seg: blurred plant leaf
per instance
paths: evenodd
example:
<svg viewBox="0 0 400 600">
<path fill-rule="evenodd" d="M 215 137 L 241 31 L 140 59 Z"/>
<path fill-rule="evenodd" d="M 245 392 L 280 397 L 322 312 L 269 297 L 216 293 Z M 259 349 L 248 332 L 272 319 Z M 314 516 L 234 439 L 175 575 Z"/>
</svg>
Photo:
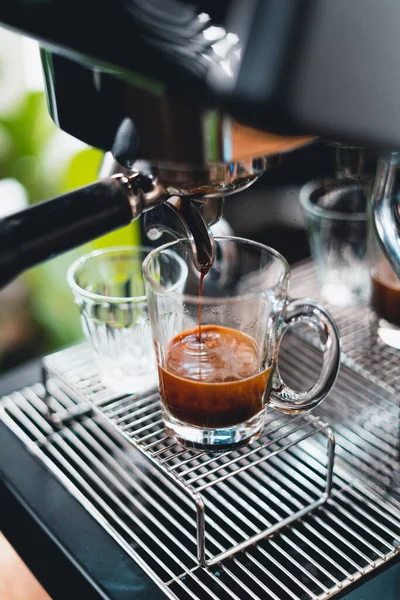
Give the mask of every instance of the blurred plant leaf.
<svg viewBox="0 0 400 600">
<path fill-rule="evenodd" d="M 14 114 L 2 117 L 0 115 L 0 126 L 4 134 L 8 136 L 10 143 L 6 152 L 0 154 L 0 177 L 12 177 L 16 179 L 27 188 L 29 199 L 31 203 L 49 198 L 54 192 L 51 181 L 46 177 L 46 173 L 41 172 L 40 156 L 51 135 L 56 129 L 47 112 L 43 92 L 31 92 L 26 95 L 20 106 L 20 110 Z"/>
</svg>

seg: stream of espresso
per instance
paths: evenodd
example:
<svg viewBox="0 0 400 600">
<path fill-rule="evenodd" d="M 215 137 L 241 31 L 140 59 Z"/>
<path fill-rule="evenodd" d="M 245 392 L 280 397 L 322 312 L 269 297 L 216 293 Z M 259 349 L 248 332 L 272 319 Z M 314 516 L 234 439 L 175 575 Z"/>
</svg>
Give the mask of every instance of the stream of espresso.
<svg viewBox="0 0 400 600">
<path fill-rule="evenodd" d="M 203 289 L 203 284 L 204 278 L 207 273 L 209 269 L 209 267 L 208 266 L 207 270 L 202 270 L 200 277 L 199 283 L 198 300 L 198 340 L 200 344 L 202 341 L 201 320 L 201 308 L 202 304 L 201 304 Z"/>
</svg>

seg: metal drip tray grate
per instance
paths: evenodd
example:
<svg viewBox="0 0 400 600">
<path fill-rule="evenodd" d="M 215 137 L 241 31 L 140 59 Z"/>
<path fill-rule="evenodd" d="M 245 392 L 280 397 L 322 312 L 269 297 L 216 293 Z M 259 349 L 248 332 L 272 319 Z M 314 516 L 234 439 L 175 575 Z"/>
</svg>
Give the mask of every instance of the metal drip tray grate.
<svg viewBox="0 0 400 600">
<path fill-rule="evenodd" d="M 63 394 L 65 399 L 64 416 L 72 413 L 67 399 L 74 398 L 80 411 L 89 405 L 106 419 L 111 426 L 148 459 L 150 463 L 186 494 L 196 512 L 196 525 L 193 539 L 197 540 L 197 558 L 201 565 L 212 566 L 300 518 L 326 501 L 331 490 L 334 449 L 334 436 L 327 424 L 312 416 L 287 416 L 272 410 L 267 414 L 264 434 L 250 446 L 216 455 L 184 448 L 167 435 L 163 426 L 158 393 L 154 391 L 138 396 L 109 397 L 100 383 L 98 375 L 93 368 L 90 351 L 84 346 L 55 354 L 45 359 L 44 370 L 47 391 L 54 398 Z M 279 456 L 298 444 L 305 454 L 309 453 L 308 462 L 318 464 L 318 477 L 306 492 L 296 485 L 300 469 L 299 465 L 287 465 L 287 476 L 291 481 L 291 495 L 280 485 L 280 476 L 275 465 Z M 58 407 L 48 398 L 48 406 L 60 418 Z M 311 454 L 309 442 L 314 441 Z M 267 480 L 271 488 L 264 487 Z"/>
<path fill-rule="evenodd" d="M 400 541 L 400 482 L 398 476 L 398 397 L 389 383 L 364 377 L 365 365 L 356 370 L 344 365 L 330 396 L 318 410 L 319 418 L 290 418 L 270 411 L 270 435 L 260 439 L 257 445 L 217 457 L 179 448 L 163 435 L 158 419 L 156 394 L 135 398 L 116 398 L 99 383 L 88 351 L 79 346 L 50 357 L 46 366 L 52 373 L 48 384 L 49 402 L 54 413 L 67 423 L 57 426 L 48 421 L 44 387 L 39 383 L 0 400 L 0 417 L 126 551 L 172 599 L 255 600 L 326 600 L 399 555 Z M 314 373 L 321 354 L 313 347 L 291 334 L 282 350 L 282 369 L 294 384 L 302 385 Z M 198 516 L 194 500 L 197 493 L 205 497 L 205 557 L 207 561 L 302 510 L 305 514 L 284 528 L 211 567 L 199 567 Z M 331 495 L 324 498 L 327 482 L 327 442 L 330 433 L 324 422 L 329 422 L 335 433 L 337 443 Z M 312 272 L 307 265 L 294 271 L 293 283 L 303 282 L 308 272 L 307 295 L 314 296 Z M 81 400 L 89 396 L 93 412 Z M 295 288 L 293 295 L 306 295 Z M 353 326 L 357 337 L 356 320 L 353 315 Z"/>
</svg>

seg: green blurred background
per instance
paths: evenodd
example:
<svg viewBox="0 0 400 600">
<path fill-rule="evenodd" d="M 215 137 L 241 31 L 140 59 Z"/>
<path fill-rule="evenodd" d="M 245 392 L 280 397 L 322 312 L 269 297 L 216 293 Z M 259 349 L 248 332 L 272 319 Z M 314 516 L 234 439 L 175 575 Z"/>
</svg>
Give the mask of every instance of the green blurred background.
<svg viewBox="0 0 400 600">
<path fill-rule="evenodd" d="M 5 30 L 0 30 L 0 217 L 96 180 L 102 157 L 102 153 L 85 145 L 57 128 L 48 116 L 37 43 Z M 77 342 L 82 336 L 78 312 L 66 283 L 66 270 L 75 258 L 95 248 L 137 243 L 139 234 L 137 224 L 126 227 L 30 270 L 0 292 L 0 372 L 4 372 L 22 362 Z"/>
</svg>

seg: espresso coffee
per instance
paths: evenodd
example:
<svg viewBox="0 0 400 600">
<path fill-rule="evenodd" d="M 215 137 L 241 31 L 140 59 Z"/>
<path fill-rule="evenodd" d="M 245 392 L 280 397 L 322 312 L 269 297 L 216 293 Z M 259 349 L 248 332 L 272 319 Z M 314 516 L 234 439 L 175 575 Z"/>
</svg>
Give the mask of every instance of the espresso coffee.
<svg viewBox="0 0 400 600">
<path fill-rule="evenodd" d="M 199 286 L 199 290 L 198 294 L 199 298 L 198 307 L 198 334 L 199 342 L 201 342 L 202 331 L 201 326 L 201 309 L 202 307 L 201 302 L 203 287 L 204 278 L 206 274 L 206 272 L 202 272 L 200 277 Z"/>
<path fill-rule="evenodd" d="M 237 330 L 211 325 L 201 326 L 201 338 L 198 327 L 182 332 L 170 341 L 166 350 L 165 367 L 159 367 L 160 392 L 164 405 L 171 415 L 182 422 L 200 427 L 221 428 L 243 423 L 261 411 L 265 405 L 264 396 L 269 387 L 268 383 L 272 375 L 272 367 L 260 371 L 261 360 L 259 347 L 253 338 Z"/>
<path fill-rule="evenodd" d="M 372 274 L 372 288 L 371 305 L 378 318 L 384 319 L 393 325 L 400 327 L 400 281 L 390 268 L 385 262 L 379 265 L 377 272 Z"/>
</svg>

